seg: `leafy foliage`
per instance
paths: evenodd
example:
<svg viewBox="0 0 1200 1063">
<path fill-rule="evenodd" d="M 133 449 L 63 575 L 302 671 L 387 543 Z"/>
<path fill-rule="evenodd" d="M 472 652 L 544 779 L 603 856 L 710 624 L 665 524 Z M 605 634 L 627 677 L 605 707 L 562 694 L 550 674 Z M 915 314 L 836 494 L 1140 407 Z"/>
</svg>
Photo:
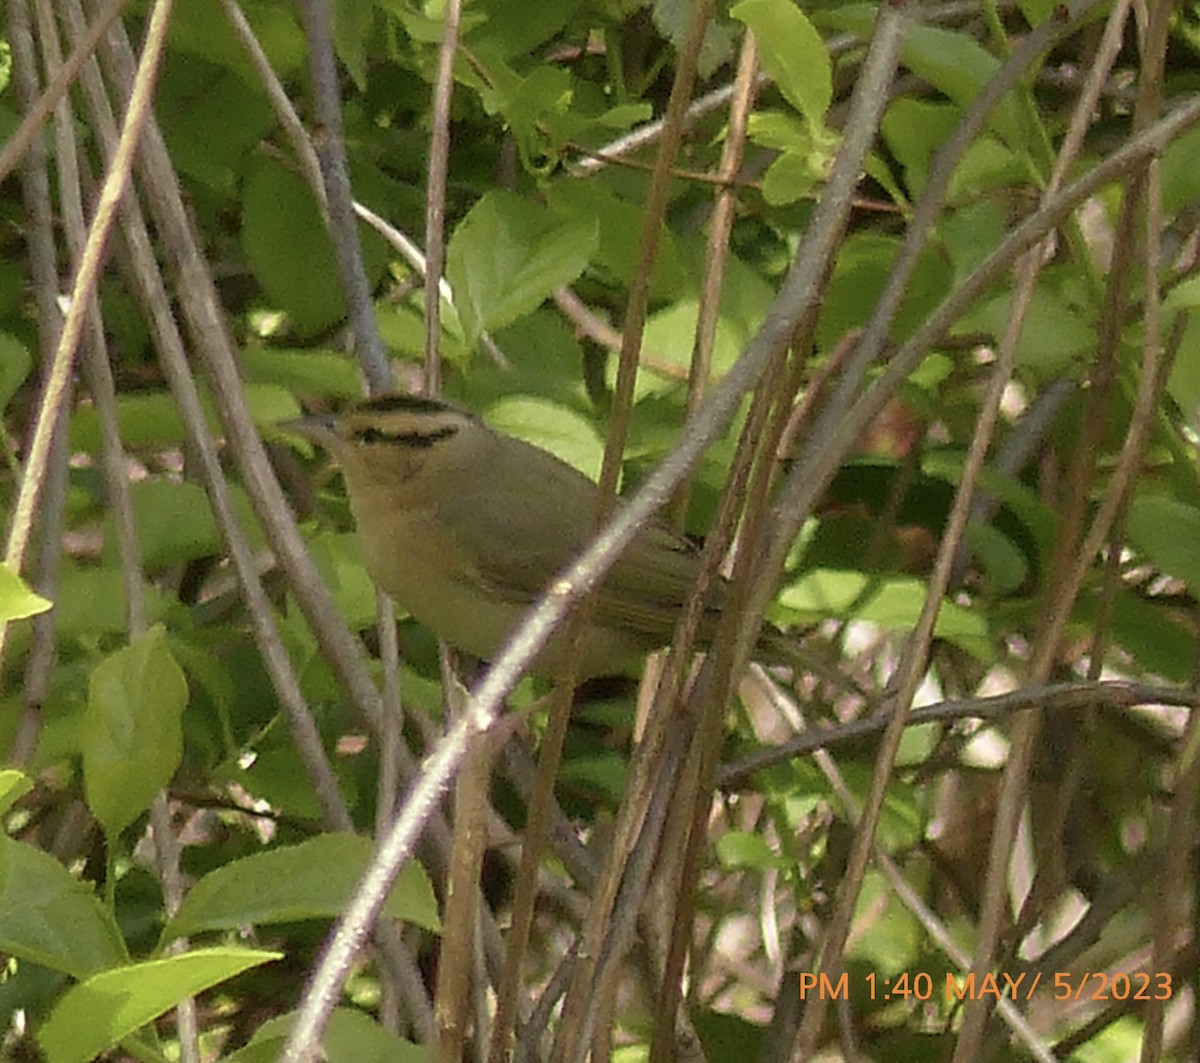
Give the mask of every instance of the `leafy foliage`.
<svg viewBox="0 0 1200 1063">
<path fill-rule="evenodd" d="M 0 170 L 0 382 L 9 552 L 0 574 L 0 747 L 17 767 L 0 773 L 0 1003 L 7 1059 L 176 1058 L 182 1024 L 167 1013 L 194 997 L 204 1060 L 278 1059 L 331 924 L 350 908 L 419 764 L 452 718 L 435 636 L 401 613 L 396 674 L 341 482 L 280 423 L 356 396 L 373 326 L 401 388 L 420 389 L 430 314 L 419 262 L 427 215 L 443 219 L 447 241 L 436 340 L 443 391 L 598 479 L 605 437 L 622 425 L 617 365 L 623 327 L 642 337 L 620 476 L 629 496 L 688 431 L 689 389 L 709 394 L 767 343 L 774 361 L 695 467 L 679 521 L 698 537 L 718 527 L 726 494 L 740 515 L 739 556 L 760 562 L 784 539 L 772 601 L 757 609 L 744 565 L 724 593 L 736 632 L 768 615 L 806 656 L 802 672 L 749 673 L 708 727 L 689 693 L 656 718 L 628 676 L 581 690 L 566 733 L 519 1012 L 555 1015 L 545 1040 L 530 1023 L 514 1033 L 532 1059 L 581 1030 L 580 1004 L 613 1024 L 594 1033 L 595 1059 L 675 1058 L 697 1043 L 710 1061 L 830 1053 L 838 1032 L 795 1009 L 808 974 L 848 975 L 842 1039 L 870 1058 L 1130 1059 L 1166 1016 L 1165 1061 L 1194 1055 L 1197 879 L 1196 548 L 1200 511 L 1195 422 L 1200 376 L 1195 239 L 1200 186 L 1195 101 L 1196 11 L 1155 5 L 1104 53 L 1092 3 L 932 8 L 905 26 L 886 94 L 858 99 L 891 11 L 857 3 L 739 0 L 700 27 L 690 109 L 661 215 L 648 212 L 669 98 L 699 5 L 619 0 L 478 0 L 462 10 L 448 116 L 434 110 L 445 5 L 346 0 L 330 5 L 344 131 L 320 127 L 302 4 L 249 0 L 240 9 L 265 66 L 327 157 L 344 148 L 359 220 L 337 228 L 308 143 L 297 142 L 225 4 L 188 0 L 172 12 L 153 108 L 169 159 L 156 179 L 156 138 L 142 143 L 131 195 L 148 217 L 149 247 L 121 213 L 93 306 L 57 444 L 47 432 L 62 304 L 112 149 L 97 90 L 123 114 L 127 88 L 110 41 L 21 156 L 24 174 Z M 530 824 L 530 755 L 554 744 L 540 705 L 514 725 L 491 778 L 480 934 L 449 917 L 451 868 L 471 833 L 434 808 L 416 857 L 380 896 L 381 924 L 323 1031 L 328 1060 L 424 1059 L 450 1006 L 440 976 L 461 963 L 485 1006 L 458 1012 L 457 1035 L 486 1045 L 511 932 L 519 856 L 507 838 Z M 0 140 L 8 146 L 84 19 L 65 1 L 28 30 L 25 3 L 8 4 L 0 66 Z M 983 950 L 985 971 L 1045 980 L 1018 1032 L 937 991 Z M 1082 969 L 1168 979 L 1166 996 L 1075 996 Z M 851 201 L 830 179 L 872 101 L 878 116 Z M 957 504 L 978 432 L 990 446 L 968 511 Z M 356 319 L 341 265 L 359 256 L 370 320 Z M 891 744 L 878 733 L 913 700 L 936 704 Z M 589 942 L 583 929 L 604 881 L 623 890 Z M 449 141 L 446 188 L 427 187 L 433 134 Z M 1073 202 L 1060 190 L 1116 159 L 1110 179 Z M 405 713 L 386 726 L 376 693 L 396 686 Z M 118 25 L 140 42 L 149 5 L 133 5 Z M 1014 234 L 1044 216 L 1046 237 L 1013 249 Z M 543 684 L 525 679 L 509 706 L 529 710 Z M 195 245 L 172 219 L 176 179 Z M 774 474 L 769 494 L 738 469 Z M 1168 114 L 1180 124 L 1145 148 Z M 853 932 L 833 938 L 841 904 Z"/>
</svg>

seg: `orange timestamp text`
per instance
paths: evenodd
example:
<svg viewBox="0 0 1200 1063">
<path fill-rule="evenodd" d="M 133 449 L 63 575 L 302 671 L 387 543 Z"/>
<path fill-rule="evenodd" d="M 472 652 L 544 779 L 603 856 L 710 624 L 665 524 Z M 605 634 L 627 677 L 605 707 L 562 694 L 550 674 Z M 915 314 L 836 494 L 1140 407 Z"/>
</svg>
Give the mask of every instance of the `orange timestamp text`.
<svg viewBox="0 0 1200 1063">
<path fill-rule="evenodd" d="M 1171 999 L 1174 989 L 1172 975 L 1167 972 L 1135 972 L 1060 971 L 1049 974 L 1041 972 L 983 974 L 947 972 L 940 976 L 923 971 L 898 973 L 887 977 L 870 972 L 862 977 L 863 988 L 871 1000 L 904 1000 L 929 1001 L 938 996 L 949 1002 L 1009 999 L 1016 1001 L 1030 1000 L 1037 991 L 1049 992 L 1055 1001 L 1162 1001 Z M 806 999 L 849 1000 L 852 991 L 851 976 L 844 972 L 835 980 L 824 973 L 802 972 L 800 978 L 800 998 Z"/>
</svg>

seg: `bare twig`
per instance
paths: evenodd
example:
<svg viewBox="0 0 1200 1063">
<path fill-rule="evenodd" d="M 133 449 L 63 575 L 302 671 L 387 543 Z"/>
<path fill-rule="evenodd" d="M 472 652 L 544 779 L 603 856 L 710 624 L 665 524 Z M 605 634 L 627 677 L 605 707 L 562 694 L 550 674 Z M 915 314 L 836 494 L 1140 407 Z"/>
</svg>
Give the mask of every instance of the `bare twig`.
<svg viewBox="0 0 1200 1063">
<path fill-rule="evenodd" d="M 107 28 L 120 14 L 127 0 L 109 0 L 105 7 L 98 13 L 85 37 L 80 40 L 65 63 L 60 67 L 42 95 L 37 101 L 21 109 L 24 116 L 18 129 L 9 137 L 0 153 L 0 181 L 6 176 L 30 147 L 48 117 L 74 80 L 83 64 L 92 54 Z"/>
<path fill-rule="evenodd" d="M 299 5 L 308 46 L 309 66 L 314 98 L 314 111 L 320 128 L 315 140 L 325 188 L 331 235 L 346 297 L 359 362 L 371 391 L 389 391 L 394 385 L 377 326 L 353 208 L 330 23 L 331 9 L 328 0 L 300 0 Z"/>
<path fill-rule="evenodd" d="M 132 85 L 130 101 L 120 138 L 97 202 L 95 215 L 72 288 L 70 303 L 46 384 L 5 551 L 5 562 L 15 572 L 21 571 L 57 424 L 67 399 L 72 365 L 85 321 L 85 313 L 96 288 L 104 252 L 118 206 L 128 184 L 136 150 L 148 117 L 173 0 L 157 0 L 152 10 L 144 48 Z M 0 624 L 0 674 L 9 624 Z"/>
<path fill-rule="evenodd" d="M 445 221 L 446 186 L 448 174 L 450 139 L 450 109 L 453 92 L 453 64 L 458 44 L 462 0 L 448 0 L 444 8 L 442 34 L 435 77 L 426 191 L 425 241 L 427 261 L 427 275 L 439 279 L 444 273 L 446 254 Z M 440 293 L 437 284 L 427 284 L 425 292 L 425 385 L 430 394 L 438 394 L 441 380 L 440 355 L 441 328 Z"/>
<path fill-rule="evenodd" d="M 40 345 L 39 360 L 48 371 L 61 331 L 61 316 L 56 301 L 59 284 L 46 146 L 42 137 L 32 139 L 21 172 L 22 193 L 27 217 L 26 226 Z M 10 755 L 16 765 L 28 763 L 36 749 L 42 721 L 42 706 L 50 687 L 56 656 L 55 622 L 49 610 L 34 617 L 31 649 L 24 676 L 22 711 Z M 68 456 L 65 424 L 61 422 L 52 442 L 45 488 L 39 510 L 41 546 L 34 588 L 50 601 L 55 599 L 62 551 L 61 533 L 65 508 Z M 29 114 L 37 95 L 37 65 L 26 0 L 15 0 L 6 7 L 8 38 L 12 49 L 14 86 L 22 113 Z"/>
<path fill-rule="evenodd" d="M 1153 704 L 1200 707 L 1200 696 L 1190 689 L 1150 686 L 1119 681 L 1050 684 L 1027 687 L 1002 695 L 945 701 L 911 710 L 907 722 L 907 727 L 936 722 L 945 723 L 968 719 L 995 720 L 1034 708 L 1046 711 L 1063 711 L 1090 708 L 1111 709 Z M 877 714 L 853 721 L 820 728 L 810 728 L 795 738 L 751 754 L 725 766 L 719 774 L 719 785 L 724 789 L 736 789 L 746 784 L 754 773 L 805 755 L 815 750 L 857 741 L 887 729 L 890 713 Z"/>
</svg>

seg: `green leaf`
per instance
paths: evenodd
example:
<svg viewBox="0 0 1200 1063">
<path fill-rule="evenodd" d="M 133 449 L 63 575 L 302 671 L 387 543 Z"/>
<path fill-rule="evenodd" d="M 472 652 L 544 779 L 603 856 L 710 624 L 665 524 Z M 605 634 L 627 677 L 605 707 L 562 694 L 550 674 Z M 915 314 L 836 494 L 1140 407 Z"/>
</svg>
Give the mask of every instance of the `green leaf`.
<svg viewBox="0 0 1200 1063">
<path fill-rule="evenodd" d="M 257 89 L 261 86 L 261 81 L 246 50 L 237 37 L 217 0 L 189 0 L 172 13 L 168 38 L 174 62 L 177 54 L 196 55 L 232 70 Z M 239 5 L 251 26 L 256 41 L 263 47 L 272 68 L 279 77 L 287 79 L 304 70 L 306 44 L 291 7 L 268 0 L 248 0 Z"/>
<path fill-rule="evenodd" d="M 52 856 L 21 842 L 0 834 L 0 951 L 80 979 L 128 959 L 119 929 L 90 886 L 76 879 Z"/>
<path fill-rule="evenodd" d="M 763 177 L 763 198 L 770 206 L 783 206 L 794 202 L 805 196 L 814 186 L 819 175 L 814 170 L 808 156 L 791 151 L 784 151 L 772 162 Z"/>
<path fill-rule="evenodd" d="M 187 682 L 166 644 L 164 628 L 157 625 L 139 639 L 105 659 L 94 669 L 89 684 L 82 743 L 85 791 L 88 806 L 109 835 L 115 835 L 134 821 L 149 805 L 154 796 L 169 782 L 182 757 L 181 717 L 188 700 Z"/>
<path fill-rule="evenodd" d="M 914 22 L 907 25 L 902 55 L 904 64 L 915 74 L 937 89 L 964 110 L 970 107 L 978 94 L 999 68 L 1001 62 L 968 34 Z M 864 40 L 870 39 L 877 13 L 874 5 L 852 3 L 823 10 L 819 16 L 819 25 L 854 33 Z M 1013 150 L 1025 150 L 1027 138 L 1015 96 L 1010 92 L 991 112 L 987 123 Z"/>
<path fill-rule="evenodd" d="M 778 111 L 765 110 L 754 113 L 749 117 L 748 132 L 755 143 L 780 151 L 808 151 L 812 145 L 813 141 L 809 128 L 802 122 L 791 114 Z"/>
<path fill-rule="evenodd" d="M 1164 309 L 1173 313 L 1182 310 L 1195 310 L 1200 307 L 1200 277 L 1193 276 L 1173 287 L 1164 301 Z"/>
<path fill-rule="evenodd" d="M 533 150 L 545 134 L 552 136 L 558 141 L 569 138 L 576 130 L 555 128 L 566 120 L 572 125 L 578 124 L 579 116 L 572 111 L 572 77 L 564 70 L 540 65 L 525 75 L 520 75 L 497 62 L 491 66 L 491 84 L 481 87 L 481 99 L 489 114 L 500 114 L 517 137 L 521 138 L 527 151 Z"/>
<path fill-rule="evenodd" d="M 338 322 L 346 313 L 344 296 L 332 244 L 316 201 L 303 179 L 272 159 L 260 157 L 255 160 L 242 186 L 243 217 L 241 235 L 242 245 L 253 272 L 274 304 L 285 312 L 296 330 L 305 336 L 318 333 Z"/>
<path fill-rule="evenodd" d="M 280 847 L 228 863 L 198 880 L 165 930 L 163 940 L 214 930 L 231 930 L 247 924 L 262 925 L 316 918 L 335 918 L 343 912 L 375 850 L 370 839 L 343 833 L 328 833 L 297 845 Z M 410 861 L 404 867 L 385 904 L 384 914 L 391 918 L 402 919 L 434 931 L 439 929 L 436 902 L 427 876 L 418 862 Z"/>
<path fill-rule="evenodd" d="M 1174 610 L 1141 598 L 1138 591 L 1126 590 L 1118 594 L 1113 604 L 1112 622 L 1115 640 L 1131 654 L 1141 668 L 1150 673 L 1160 675 L 1179 683 L 1190 681 L 1194 673 L 1195 659 L 1195 632 Z M 1073 619 L 1081 635 L 1092 635 L 1097 623 L 1095 599 L 1084 599 L 1080 604 Z"/>
<path fill-rule="evenodd" d="M 999 498 L 1021 522 L 1035 540 L 1039 556 L 1048 556 L 1052 551 L 1058 527 L 1057 512 L 1018 478 L 985 467 L 980 476 L 980 489 Z M 956 487 L 962 478 L 965 457 L 962 452 L 949 449 L 936 449 L 926 454 L 922 461 L 922 474 L 941 480 Z"/>
<path fill-rule="evenodd" d="M 1093 350 L 1097 342 L 1092 317 L 1070 305 L 1050 288 L 1043 286 L 1034 292 L 1017 345 L 1017 364 L 1028 367 L 1035 367 L 1043 374 L 1059 374 L 1079 357 Z M 1011 293 L 1006 293 L 993 299 L 961 319 L 954 331 L 982 330 L 999 339 L 1003 335 L 1011 316 Z"/>
<path fill-rule="evenodd" d="M 59 1001 L 37 1038 L 50 1063 L 85 1063 L 115 1045 L 180 1002 L 256 966 L 282 959 L 285 953 L 222 947 L 197 950 L 165 959 L 149 961 L 99 973 L 69 990 Z"/>
<path fill-rule="evenodd" d="M 474 345 L 482 331 L 498 329 L 535 309 L 558 288 L 578 278 L 598 246 L 598 226 L 593 219 L 576 215 L 565 218 L 509 193 L 490 192 L 480 199 L 458 226 L 449 244 L 447 275 L 454 289 L 456 303 L 469 343 Z"/>
<path fill-rule="evenodd" d="M 376 588 L 365 568 L 357 537 L 354 533 L 340 534 L 325 532 L 307 541 L 309 552 L 344 621 L 351 630 L 360 631 L 378 621 Z"/>
<path fill-rule="evenodd" d="M 895 762 L 899 766 L 911 766 L 918 767 L 924 765 L 934 753 L 942 736 L 942 727 L 934 724 L 922 724 L 906 727 L 898 748 Z"/>
<path fill-rule="evenodd" d="M 967 529 L 966 538 L 981 563 L 990 582 L 992 591 L 1000 595 L 1011 593 L 1018 589 L 1028 576 L 1028 565 L 1025 556 L 1009 538 L 995 526 L 988 524 L 970 524 Z"/>
<path fill-rule="evenodd" d="M 350 74 L 360 92 L 367 89 L 367 43 L 373 27 L 374 0 L 339 0 L 332 7 L 333 38 L 336 52 Z"/>
<path fill-rule="evenodd" d="M 375 315 L 381 338 L 386 347 L 397 356 L 407 357 L 418 362 L 422 359 L 425 340 L 424 316 L 413 307 L 402 303 L 394 304 L 378 302 L 375 309 Z M 442 329 L 439 343 L 443 362 L 466 365 L 470 358 L 470 351 L 464 347 L 461 323 L 457 310 L 442 299 Z M 361 393 L 361 384 L 356 382 L 356 393 Z"/>
<path fill-rule="evenodd" d="M 515 58 L 526 59 L 538 45 L 549 40 L 565 26 L 579 7 L 580 0 L 491 0 L 486 6 L 486 20 L 464 37 L 472 49 L 485 50 L 503 59 Z"/>
<path fill-rule="evenodd" d="M 960 108 L 950 103 L 915 99 L 903 95 L 889 105 L 881 124 L 881 132 L 890 151 L 903 168 L 906 188 L 911 196 L 918 196 L 924 188 L 934 155 L 953 131 L 962 115 Z"/>
<path fill-rule="evenodd" d="M 443 6 L 435 5 L 431 8 L 417 7 L 406 0 L 379 0 L 378 5 L 399 20 L 407 36 L 415 43 L 436 45 L 442 40 L 444 33 Z M 476 23 L 468 19 L 465 12 L 461 31 L 465 36 Z"/>
<path fill-rule="evenodd" d="M 786 587 L 779 596 L 780 603 L 789 608 L 814 616 L 839 617 L 844 615 L 865 591 L 869 581 L 867 576 L 860 572 L 851 570 L 818 569 L 807 573 L 800 579 Z"/>
<path fill-rule="evenodd" d="M 643 333 L 643 349 L 653 354 L 653 365 L 648 364 L 639 374 L 636 386 L 637 401 L 650 394 L 671 393 L 678 385 L 678 380 L 685 378 L 692 361 L 700 301 L 694 297 L 683 297 L 650 314 Z M 714 375 L 720 375 L 734 363 L 747 337 L 746 332 L 724 312 L 718 317 L 714 336 L 711 367 Z M 607 366 L 607 377 L 614 384 L 618 367 L 617 360 L 612 358 Z M 675 367 L 675 372 L 668 371 L 671 366 Z"/>
<path fill-rule="evenodd" d="M 1196 543 L 1200 541 L 1200 510 L 1174 498 L 1152 495 L 1145 495 L 1135 499 L 1131 507 L 1127 529 L 1128 539 L 1162 571 L 1183 581 L 1194 591 L 1200 590 L 1200 555 L 1196 550 Z"/>
<path fill-rule="evenodd" d="M 317 821 L 322 815 L 321 803 L 308 778 L 303 761 L 292 744 L 286 743 L 257 751 L 252 764 L 243 771 L 238 772 L 232 777 L 250 792 L 276 807 L 287 808 L 292 815 Z M 351 807 L 355 807 L 357 803 L 345 777 L 339 776 L 339 789 Z"/>
<path fill-rule="evenodd" d="M 693 14 L 693 6 L 689 0 L 652 0 L 647 6 L 659 32 L 678 50 L 683 48 Z M 700 77 L 707 80 L 720 65 L 730 60 L 735 39 L 732 26 L 720 19 L 711 19 L 706 29 L 697 62 L 697 69 Z"/>
<path fill-rule="evenodd" d="M 576 409 L 580 407 L 579 368 L 583 363 L 583 351 L 578 339 L 556 309 L 545 307 L 496 332 L 495 338 L 508 357 L 509 364 L 502 368 L 489 360 L 480 360 L 472 366 L 468 386 L 453 389 L 451 395 L 473 408 L 486 411 L 491 405 L 503 398 L 528 394 Z"/>
<path fill-rule="evenodd" d="M 183 422 L 173 396 L 167 391 L 154 392 L 147 391 L 118 396 L 117 404 L 118 425 L 123 443 L 132 448 L 146 448 L 182 442 L 185 437 Z M 98 453 L 101 443 L 99 416 L 94 406 L 81 406 L 73 412 L 70 424 L 70 441 L 73 448 Z M 206 418 L 206 423 L 215 433 L 217 429 L 216 418 L 210 414 Z"/>
<path fill-rule="evenodd" d="M 697 1052 L 697 1058 L 704 1058 L 719 1063 L 731 1063 L 738 1060 L 765 1058 L 764 1048 L 768 1035 L 768 1028 L 742 1016 L 719 1011 L 702 1010 L 694 1014 L 693 1022 L 701 1043 L 703 1054 Z M 614 1063 L 629 1063 L 629 1061 L 618 1061 L 614 1052 Z"/>
<path fill-rule="evenodd" d="M 991 250 L 1007 235 L 1012 217 L 1003 204 L 988 200 L 965 206 L 948 214 L 941 228 L 942 245 L 951 262 L 955 278 L 961 279 L 981 263 Z"/>
<path fill-rule="evenodd" d="M 867 621 L 889 631 L 908 631 L 916 624 L 927 593 L 927 587 L 917 579 L 899 578 L 874 581 L 861 572 L 830 569 L 816 569 L 808 572 L 781 592 L 779 599 L 781 605 L 821 619 L 837 617 Z M 969 652 L 984 659 L 990 655 L 987 626 L 983 617 L 953 602 L 943 600 L 935 627 L 935 635 L 956 643 Z"/>
<path fill-rule="evenodd" d="M 727 869 L 748 869 L 762 871 L 778 869 L 787 865 L 760 834 L 734 830 L 723 832 L 717 841 L 716 850 L 717 856 L 722 866 Z"/>
<path fill-rule="evenodd" d="M 927 586 L 917 579 L 896 579 L 885 581 L 861 608 L 855 611 L 855 618 L 875 623 L 888 630 L 899 631 L 911 630 L 916 623 L 928 592 Z M 935 626 L 935 635 L 953 642 L 982 658 L 988 656 L 988 633 L 985 618 L 953 602 L 942 600 Z"/>
<path fill-rule="evenodd" d="M 6 813 L 13 805 L 17 801 L 32 790 L 33 784 L 29 777 L 19 770 L 15 769 L 0 770 L 0 815 Z"/>
<path fill-rule="evenodd" d="M 515 396 L 498 401 L 486 411 L 486 420 L 499 431 L 515 436 L 551 452 L 592 479 L 598 481 L 603 457 L 604 444 L 591 421 L 567 407 L 530 396 Z"/>
<path fill-rule="evenodd" d="M 253 347 L 242 350 L 239 361 L 247 381 L 253 384 L 271 384 L 280 386 L 301 397 L 309 396 L 352 398 L 361 394 L 361 383 L 359 371 L 353 359 L 346 354 L 326 349 L 268 349 Z"/>
<path fill-rule="evenodd" d="M 144 563 L 149 570 L 158 570 L 164 567 L 219 553 L 224 545 L 203 488 L 196 483 L 154 478 L 135 482 L 130 488 L 131 501 Z M 107 523 L 111 531 L 114 519 L 110 513 Z M 108 535 L 106 543 L 114 538 Z"/>
<path fill-rule="evenodd" d="M 573 181 L 550 184 L 545 191 L 547 201 L 558 214 L 587 220 L 598 229 L 599 241 L 594 257 L 594 267 L 615 284 L 627 286 L 632 280 L 639 258 L 644 212 L 642 203 L 620 197 L 602 183 Z M 658 235 L 659 252 L 654 264 L 651 281 L 651 296 L 656 300 L 671 300 L 694 292 L 689 259 L 681 248 L 676 232 L 661 223 Z"/>
<path fill-rule="evenodd" d="M 1200 408 L 1200 314 L 1193 313 L 1188 316 L 1179 348 L 1179 353 L 1172 365 L 1168 386 L 1170 394 L 1183 409 L 1193 416 Z"/>
<path fill-rule="evenodd" d="M 906 66 L 965 110 L 970 107 L 979 93 L 999 69 L 1001 62 L 968 34 L 913 22 L 907 27 L 902 55 Z M 993 109 L 988 121 L 989 127 L 996 131 L 1011 149 L 1025 150 L 1026 136 L 1015 97 L 1011 92 Z"/>
<path fill-rule="evenodd" d="M 213 515 L 206 492 L 195 482 L 156 478 L 134 482 L 131 493 L 135 516 L 143 548 L 143 560 L 150 569 L 225 553 L 225 541 Z M 126 628 L 125 599 L 120 553 L 113 535 L 109 534 L 101 554 L 103 567 L 73 567 L 71 578 L 74 600 L 60 596 L 56 625 L 65 633 L 77 636 L 94 632 L 124 632 Z M 253 549 L 265 544 L 265 535 L 245 488 L 235 480 L 228 487 L 237 522 Z M 179 599 L 152 582 L 142 588 L 151 622 L 161 619 Z M 299 415 L 300 406 L 290 401 L 280 417 L 277 408 L 267 410 L 267 425 L 259 424 L 265 438 L 269 428 L 281 438 L 285 436 L 276 423 Z M 253 412 L 261 390 L 248 385 L 245 390 Z"/>
<path fill-rule="evenodd" d="M 1181 211 L 1192 209 L 1200 194 L 1200 169 L 1195 162 L 1200 152 L 1200 128 L 1192 128 L 1169 144 L 1162 153 L 1161 162 L 1163 207 L 1167 218 L 1172 218 Z"/>
<path fill-rule="evenodd" d="M 1018 0 L 1017 5 L 1030 27 L 1036 27 L 1040 25 L 1051 17 L 1057 5 L 1056 0 Z"/>
<path fill-rule="evenodd" d="M 606 753 L 595 755 L 575 757 L 564 762 L 559 776 L 563 782 L 593 790 L 616 805 L 624 795 L 628 784 L 628 762 L 625 757 L 614 753 Z"/>
<path fill-rule="evenodd" d="M 918 808 L 923 790 L 911 782 L 901 778 L 893 780 L 885 799 L 879 822 L 877 839 L 887 852 L 907 851 L 924 837 L 924 823 Z M 869 759 L 865 761 L 846 761 L 841 767 L 849 790 L 861 804 L 872 785 L 873 766 Z"/>
<path fill-rule="evenodd" d="M 975 203 L 994 189 L 1010 190 L 1013 186 L 1024 185 L 1027 180 L 1026 162 L 994 136 L 979 136 L 964 152 L 954 172 L 947 191 L 947 201 L 954 203 Z"/>
<path fill-rule="evenodd" d="M 872 933 L 860 935 L 846 951 L 846 957 L 866 961 L 870 970 L 895 978 L 902 973 L 911 973 L 923 939 L 920 925 L 912 914 L 896 897 L 881 874 L 872 870 L 866 875 L 855 913 L 856 925 L 870 921 Z M 919 1050 L 909 1055 L 910 1059 L 931 1058 Z M 919 836 L 911 844 L 917 844 Z"/>
<path fill-rule="evenodd" d="M 890 271 L 898 246 L 894 238 L 869 232 L 848 235 L 839 254 L 834 274 L 823 301 L 818 333 L 820 346 L 831 348 L 843 340 L 846 333 L 863 326 L 870 317 Z M 919 258 L 914 276 L 897 316 L 894 331 L 898 337 L 907 336 L 924 321 L 950 283 L 949 270 L 944 257 L 936 248 L 930 247 Z"/>
<path fill-rule="evenodd" d="M 429 1063 L 432 1054 L 429 1046 L 416 1045 L 389 1032 L 364 1013 L 348 1008 L 338 1008 L 331 1013 L 321 1041 L 322 1059 L 327 1063 Z M 267 1020 L 259 1027 L 246 1047 L 224 1059 L 223 1063 L 276 1063 L 295 1018 L 294 1012 Z"/>
<path fill-rule="evenodd" d="M 46 611 L 52 607 L 53 603 L 32 591 L 18 575 L 5 563 L 0 563 L 0 623 L 26 618 Z"/>
<path fill-rule="evenodd" d="M 0 319 L 9 320 L 20 317 L 29 307 L 28 294 L 31 281 L 28 272 L 28 261 L 21 257 L 11 256 L 0 260 Z M 16 116 L 11 110 L 0 106 L 0 137 L 7 138 L 16 130 L 18 123 Z M 0 55 L 0 83 L 4 82 L 4 60 Z"/>
<path fill-rule="evenodd" d="M 232 196 L 237 194 L 237 185 L 246 157 L 274 126 L 276 118 L 258 80 L 248 81 L 238 73 L 222 66 L 189 56 L 167 64 L 155 100 L 155 110 L 174 163 L 181 173 L 193 178 L 220 194 Z M 230 121 L 230 114 L 237 114 L 237 121 Z"/>
<path fill-rule="evenodd" d="M 69 558 L 64 560 L 59 593 L 55 606 L 55 629 L 60 640 L 89 639 L 97 635 L 123 635 L 127 630 L 126 596 L 123 575 L 115 561 L 111 564 L 81 566 Z M 163 616 L 166 600 L 165 593 L 148 584 L 144 589 L 148 617 L 152 622 Z"/>
<path fill-rule="evenodd" d="M 32 364 L 28 350 L 17 338 L 5 332 L 0 332 L 0 411 L 6 409 L 11 399 L 28 375 Z"/>
<path fill-rule="evenodd" d="M 730 14 L 751 29 L 756 35 L 762 67 L 772 76 L 783 95 L 805 118 L 812 128 L 822 127 L 832 99 L 832 68 L 827 49 L 818 32 L 799 7 L 789 0 L 743 0 L 731 9 Z"/>
</svg>

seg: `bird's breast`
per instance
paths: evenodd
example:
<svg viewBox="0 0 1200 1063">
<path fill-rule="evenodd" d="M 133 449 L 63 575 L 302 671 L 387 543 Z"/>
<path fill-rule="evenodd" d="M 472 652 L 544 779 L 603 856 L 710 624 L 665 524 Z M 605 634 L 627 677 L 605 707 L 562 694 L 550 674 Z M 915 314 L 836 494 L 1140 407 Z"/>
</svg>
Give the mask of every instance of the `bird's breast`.
<svg viewBox="0 0 1200 1063">
<path fill-rule="evenodd" d="M 524 616 L 530 603 L 502 599 L 479 573 L 473 560 L 465 555 L 432 507 L 399 506 L 386 492 L 365 491 L 351 497 L 367 566 L 374 580 L 406 611 L 449 643 L 481 659 L 490 660 L 496 656 Z M 593 624 L 584 635 L 580 677 L 613 671 L 650 648 L 645 638 Z M 557 670 L 565 645 L 565 622 L 533 664 L 532 670 L 543 675 Z"/>
</svg>

